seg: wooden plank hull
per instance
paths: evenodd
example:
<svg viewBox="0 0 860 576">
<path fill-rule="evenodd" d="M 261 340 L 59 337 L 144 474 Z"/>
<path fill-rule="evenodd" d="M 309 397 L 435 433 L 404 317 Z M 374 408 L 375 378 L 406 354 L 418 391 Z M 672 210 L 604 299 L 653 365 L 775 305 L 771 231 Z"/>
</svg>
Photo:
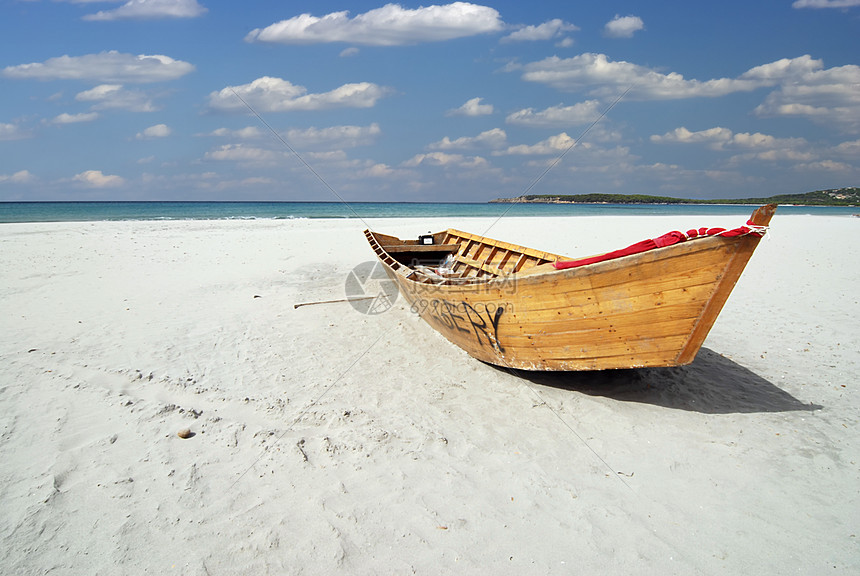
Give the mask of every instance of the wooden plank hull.
<svg viewBox="0 0 860 576">
<path fill-rule="evenodd" d="M 593 370 L 684 365 L 692 362 L 761 237 L 754 235 L 731 237 L 710 236 L 578 268 L 556 270 L 550 263 L 563 257 L 469 235 L 450 230 L 433 236 L 441 246 L 457 246 L 456 262 L 452 276 L 422 275 L 421 266 L 412 266 L 393 256 L 411 250 L 397 238 L 366 232 L 370 244 L 412 308 L 437 331 L 476 358 L 495 365 L 528 370 Z M 775 208 L 771 205 L 758 210 L 751 223 L 766 226 Z"/>
</svg>

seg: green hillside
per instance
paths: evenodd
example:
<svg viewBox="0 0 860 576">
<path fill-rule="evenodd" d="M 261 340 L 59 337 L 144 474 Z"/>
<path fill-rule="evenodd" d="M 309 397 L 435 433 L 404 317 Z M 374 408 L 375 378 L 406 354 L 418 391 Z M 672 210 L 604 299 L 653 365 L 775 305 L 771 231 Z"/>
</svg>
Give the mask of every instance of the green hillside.
<svg viewBox="0 0 860 576">
<path fill-rule="evenodd" d="M 800 194 L 788 194 L 754 198 L 701 200 L 670 197 L 642 195 L 608 194 L 546 195 L 526 195 L 514 198 L 492 200 L 492 202 L 531 203 L 585 203 L 638 204 L 765 204 L 769 203 L 817 206 L 860 206 L 860 188 L 854 187 L 817 191 Z"/>
</svg>

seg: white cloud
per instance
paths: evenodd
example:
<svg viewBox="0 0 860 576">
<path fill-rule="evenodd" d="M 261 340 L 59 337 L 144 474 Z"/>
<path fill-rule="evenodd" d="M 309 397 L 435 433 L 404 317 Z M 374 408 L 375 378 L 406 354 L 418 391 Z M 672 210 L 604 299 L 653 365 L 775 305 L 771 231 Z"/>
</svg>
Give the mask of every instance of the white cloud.
<svg viewBox="0 0 860 576">
<path fill-rule="evenodd" d="M 121 84 L 101 84 L 93 88 L 83 91 L 76 95 L 76 100 L 81 101 L 96 101 L 103 100 L 122 91 L 123 87 Z"/>
<path fill-rule="evenodd" d="M 226 179 L 221 175 L 202 174 L 200 178 L 192 182 L 195 187 L 202 190 L 229 191 L 234 192 L 241 191 L 251 186 L 258 187 L 262 186 L 267 187 L 271 187 L 278 182 L 272 178 L 256 176 L 239 179 Z"/>
<path fill-rule="evenodd" d="M 456 2 L 445 5 L 434 5 L 412 9 L 406 9 L 396 4 L 390 4 L 350 18 L 348 11 L 334 12 L 321 17 L 305 14 L 275 23 L 265 28 L 252 30 L 246 37 L 246 41 L 270 42 L 288 44 L 300 44 L 344 42 L 362 45 L 390 46 L 415 44 L 423 42 L 441 41 L 503 30 L 504 25 L 498 12 L 492 8 L 464 2 Z"/>
<path fill-rule="evenodd" d="M 220 137 L 229 137 L 243 139 L 254 139 L 259 138 L 263 135 L 263 131 L 259 128 L 255 126 L 248 126 L 240 129 L 233 130 L 226 128 L 219 128 L 208 134 L 209 136 Z"/>
<path fill-rule="evenodd" d="M 100 115 L 96 112 L 91 112 L 87 113 L 83 113 L 73 114 L 63 113 L 55 117 L 51 121 L 50 123 L 60 125 L 87 122 L 96 120 Z"/>
<path fill-rule="evenodd" d="M 280 78 L 261 77 L 248 84 L 225 88 L 217 92 L 212 92 L 209 97 L 209 108 L 221 111 L 247 111 L 246 106 L 236 97 L 236 93 L 252 108 L 257 112 L 280 112 L 301 110 L 305 111 L 335 108 L 366 108 L 373 107 L 377 100 L 387 95 L 391 90 L 368 82 L 346 84 L 329 92 L 308 95 L 306 87 L 294 85 Z"/>
<path fill-rule="evenodd" d="M 335 126 L 323 128 L 312 127 L 305 129 L 291 129 L 286 134 L 286 140 L 292 144 L 303 148 L 324 145 L 335 144 L 340 148 L 350 148 L 372 144 L 376 138 L 382 133 L 378 124 L 374 123 L 368 126 Z"/>
<path fill-rule="evenodd" d="M 433 152 L 425 154 L 417 154 L 403 164 L 406 167 L 416 167 L 422 165 L 426 165 L 442 167 L 453 167 L 472 168 L 489 166 L 489 164 L 485 158 L 478 156 L 466 156 L 458 154 L 450 154 L 442 152 Z"/>
<path fill-rule="evenodd" d="M 349 47 L 340 52 L 339 56 L 342 57 L 352 57 L 357 55 L 361 52 L 360 51 L 357 47 Z"/>
<path fill-rule="evenodd" d="M 743 90 L 749 91 L 762 86 L 764 82 L 754 79 L 728 79 L 724 78 L 705 81 L 689 80 L 676 73 L 667 74 L 625 61 L 612 61 L 604 54 L 583 53 L 575 57 L 564 59 L 555 56 L 523 66 L 523 80 L 549 85 L 561 91 L 574 92 L 585 91 L 596 96 L 611 96 L 620 94 L 625 89 L 634 87 L 629 96 L 645 99 L 671 99 L 695 97 L 716 97 Z"/>
<path fill-rule="evenodd" d="M 359 172 L 358 175 L 361 178 L 379 178 L 391 176 L 397 172 L 386 164 L 381 163 L 377 163 Z"/>
<path fill-rule="evenodd" d="M 313 160 L 314 162 L 339 163 L 343 163 L 348 159 L 346 152 L 342 150 L 328 150 L 326 151 L 320 151 L 307 153 L 306 156 Z"/>
<path fill-rule="evenodd" d="M 84 20 L 100 21 L 121 20 L 135 20 L 169 18 L 191 18 L 203 15 L 208 10 L 195 0 L 130 0 L 118 8 L 106 11 L 100 11 L 94 14 L 84 16 Z"/>
<path fill-rule="evenodd" d="M 705 130 L 693 132 L 682 126 L 662 135 L 652 135 L 650 138 L 651 142 L 658 143 L 702 143 L 720 146 L 731 140 L 733 133 L 730 129 L 719 127 L 712 128 Z"/>
<path fill-rule="evenodd" d="M 684 127 L 680 127 L 663 135 L 654 135 L 650 137 L 651 142 L 659 143 L 705 144 L 715 150 L 730 149 L 768 150 L 783 149 L 794 149 L 807 146 L 808 142 L 802 138 L 777 138 L 773 136 L 760 133 L 735 133 L 730 129 L 722 127 L 716 127 L 700 131 L 693 132 Z"/>
<path fill-rule="evenodd" d="M 10 175 L 0 174 L 0 183 L 25 184 L 35 181 L 35 176 L 27 170 L 21 170 Z"/>
<path fill-rule="evenodd" d="M 104 174 L 99 170 L 89 170 L 84 172 L 80 173 L 73 177 L 73 181 L 87 188 L 106 188 L 122 186 L 126 181 L 121 177 L 116 175 L 108 175 Z"/>
<path fill-rule="evenodd" d="M 825 107 L 794 103 L 779 103 L 779 95 L 771 93 L 765 103 L 759 106 L 755 110 L 756 114 L 760 116 L 805 116 L 811 119 L 824 118 L 830 114 L 831 110 Z"/>
<path fill-rule="evenodd" d="M 730 164 L 736 164 L 742 162 L 786 162 L 790 163 L 807 162 L 814 159 L 815 155 L 811 152 L 791 149 L 773 149 L 754 152 L 750 152 L 733 156 L 729 161 Z"/>
<path fill-rule="evenodd" d="M 791 82 L 802 81 L 804 77 L 823 68 L 823 61 L 814 59 L 808 55 L 790 59 L 786 58 L 754 67 L 742 74 L 739 78 L 757 81 L 764 86 L 772 86 L 782 82 Z"/>
<path fill-rule="evenodd" d="M 813 8 L 817 9 L 826 8 L 844 8 L 860 6 L 860 0 L 796 0 L 791 6 L 796 9 L 805 8 Z"/>
<path fill-rule="evenodd" d="M 241 144 L 236 145 L 225 145 L 206 153 L 205 158 L 214 160 L 253 163 L 268 163 L 273 161 L 280 156 L 270 150 L 254 147 L 248 147 Z"/>
<path fill-rule="evenodd" d="M 128 90 L 118 84 L 102 84 L 90 89 L 79 93 L 74 97 L 79 102 L 93 102 L 93 110 L 100 110 L 121 109 L 136 112 L 152 112 L 158 109 L 146 93 L 136 90 Z"/>
<path fill-rule="evenodd" d="M 267 177 L 254 176 L 256 177 L 248 177 L 241 180 L 240 183 L 243 186 L 272 185 L 278 183 L 275 179 Z"/>
<path fill-rule="evenodd" d="M 470 149 L 479 148 L 485 148 L 496 149 L 504 147 L 507 142 L 507 136 L 504 130 L 496 128 L 481 133 L 477 136 L 473 137 L 463 137 L 453 140 L 445 136 L 441 141 L 432 144 L 427 147 L 431 150 Z"/>
<path fill-rule="evenodd" d="M 481 104 L 483 98 L 477 97 L 469 100 L 458 108 L 449 110 L 446 115 L 451 116 L 474 116 L 491 115 L 494 111 L 493 105 L 489 104 Z"/>
<path fill-rule="evenodd" d="M 604 34 L 609 37 L 618 38 L 631 38 L 635 32 L 644 29 L 644 24 L 641 18 L 632 15 L 623 17 L 616 15 L 610 22 L 606 23 L 604 30 Z"/>
<path fill-rule="evenodd" d="M 20 129 L 19 125 L 8 123 L 0 123 L 0 141 L 6 141 L 17 140 L 29 137 L 30 134 Z"/>
<path fill-rule="evenodd" d="M 755 133 L 735 133 L 732 137 L 728 145 L 738 148 L 755 149 L 773 149 L 779 147 L 787 147 L 806 143 L 804 139 L 800 138 L 794 139 L 782 139 L 757 132 Z"/>
<path fill-rule="evenodd" d="M 683 126 L 663 135 L 654 135 L 649 139 L 654 143 L 703 144 L 714 150 L 737 151 L 741 153 L 729 158 L 729 164 L 737 164 L 741 162 L 808 162 L 816 157 L 809 149 L 809 144 L 804 138 L 780 138 L 760 133 L 735 133 L 727 128 L 719 127 L 693 132 Z"/>
<path fill-rule="evenodd" d="M 860 92 L 857 88 L 860 84 L 860 65 L 847 65 L 824 70 L 822 61 L 809 58 L 804 67 L 787 71 L 786 78 L 777 90 L 768 95 L 764 102 L 754 110 L 756 114 L 762 116 L 782 116 L 805 117 L 813 121 L 829 123 L 844 131 L 853 131 L 860 128 Z"/>
<path fill-rule="evenodd" d="M 138 140 L 164 138 L 171 134 L 171 129 L 164 123 L 151 126 L 145 129 L 141 132 L 137 133 L 136 137 Z"/>
<path fill-rule="evenodd" d="M 848 164 L 831 160 L 822 160 L 814 162 L 801 163 L 794 166 L 795 170 L 802 171 L 813 171 L 836 172 L 846 172 L 855 171 L 854 167 Z"/>
<path fill-rule="evenodd" d="M 860 140 L 856 140 L 854 141 L 848 141 L 841 143 L 834 148 L 834 151 L 837 153 L 855 157 L 860 157 Z"/>
<path fill-rule="evenodd" d="M 5 67 L 1 75 L 10 78 L 48 80 L 91 80 L 108 83 L 140 83 L 157 82 L 177 79 L 193 71 L 195 67 L 189 63 L 162 55 L 135 55 L 111 51 L 74 57 L 66 55 L 49 59 L 41 63 L 32 63 Z"/>
<path fill-rule="evenodd" d="M 533 145 L 517 145 L 509 147 L 505 150 L 494 153 L 496 155 L 557 155 L 572 147 L 575 143 L 574 139 L 563 132 Z"/>
<path fill-rule="evenodd" d="M 502 38 L 501 42 L 530 41 L 543 41 L 548 40 L 562 36 L 565 32 L 576 31 L 580 29 L 576 26 L 558 19 L 554 19 L 536 26 L 526 26 L 521 28 Z"/>
<path fill-rule="evenodd" d="M 509 66 L 508 70 L 523 69 L 523 80 L 541 83 L 565 92 L 583 92 L 596 97 L 614 97 L 631 88 L 628 99 L 663 100 L 702 97 L 720 97 L 733 93 L 768 88 L 776 88 L 754 112 L 761 116 L 795 116 L 832 124 L 845 131 L 852 131 L 860 127 L 860 92 L 856 88 L 860 83 L 860 66 L 850 65 L 825 69 L 821 60 L 816 60 L 807 55 L 790 59 L 784 59 L 754 67 L 735 78 L 721 78 L 706 80 L 687 79 L 675 72 L 665 73 L 624 61 L 612 61 L 604 54 L 585 53 L 568 59 L 553 57 L 521 66 Z"/>
<path fill-rule="evenodd" d="M 594 121 L 601 113 L 600 105 L 598 100 L 589 100 L 570 106 L 554 106 L 541 111 L 536 111 L 531 108 L 523 109 L 509 114 L 506 119 L 506 123 L 534 127 L 554 127 L 586 124 Z"/>
</svg>

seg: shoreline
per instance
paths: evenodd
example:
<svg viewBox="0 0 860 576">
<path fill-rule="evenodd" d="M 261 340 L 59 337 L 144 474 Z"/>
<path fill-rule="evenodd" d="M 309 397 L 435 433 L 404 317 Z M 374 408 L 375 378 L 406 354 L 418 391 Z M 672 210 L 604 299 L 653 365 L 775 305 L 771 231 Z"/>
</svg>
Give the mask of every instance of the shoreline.
<svg viewBox="0 0 860 576">
<path fill-rule="evenodd" d="M 546 203 L 480 204 L 375 203 L 356 205 L 351 211 L 339 203 L 197 203 L 177 202 L 165 207 L 165 203 L 157 202 L 123 203 L 73 203 L 47 203 L 15 204 L 13 208 L 0 206 L 0 224 L 52 222 L 199 221 L 248 220 L 340 220 L 399 219 L 418 220 L 472 218 L 494 218 L 617 217 L 633 215 L 654 218 L 672 215 L 680 219 L 696 215 L 720 217 L 724 215 L 748 216 L 757 205 L 725 204 L 644 204 Z M 859 214 L 854 207 L 835 206 L 781 205 L 778 214 L 854 217 Z"/>
</svg>

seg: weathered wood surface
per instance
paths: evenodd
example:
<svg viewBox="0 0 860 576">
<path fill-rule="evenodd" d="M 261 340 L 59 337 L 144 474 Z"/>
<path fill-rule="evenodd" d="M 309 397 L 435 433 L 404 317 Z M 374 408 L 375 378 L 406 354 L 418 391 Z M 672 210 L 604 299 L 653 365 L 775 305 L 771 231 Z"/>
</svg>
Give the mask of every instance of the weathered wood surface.
<svg viewBox="0 0 860 576">
<path fill-rule="evenodd" d="M 367 240 L 414 310 L 435 329 L 474 357 L 496 365 L 529 370 L 585 370 L 682 365 L 692 362 L 760 239 L 755 234 L 730 238 L 711 236 L 579 268 L 556 270 L 550 264 L 565 257 L 453 230 L 433 235 L 438 244 L 457 247 L 451 280 L 435 275 L 425 275 L 393 257 L 385 246 L 402 246 L 407 243 L 394 237 L 366 231 Z M 766 227 L 775 211 L 774 204 L 755 210 L 751 223 Z"/>
</svg>

